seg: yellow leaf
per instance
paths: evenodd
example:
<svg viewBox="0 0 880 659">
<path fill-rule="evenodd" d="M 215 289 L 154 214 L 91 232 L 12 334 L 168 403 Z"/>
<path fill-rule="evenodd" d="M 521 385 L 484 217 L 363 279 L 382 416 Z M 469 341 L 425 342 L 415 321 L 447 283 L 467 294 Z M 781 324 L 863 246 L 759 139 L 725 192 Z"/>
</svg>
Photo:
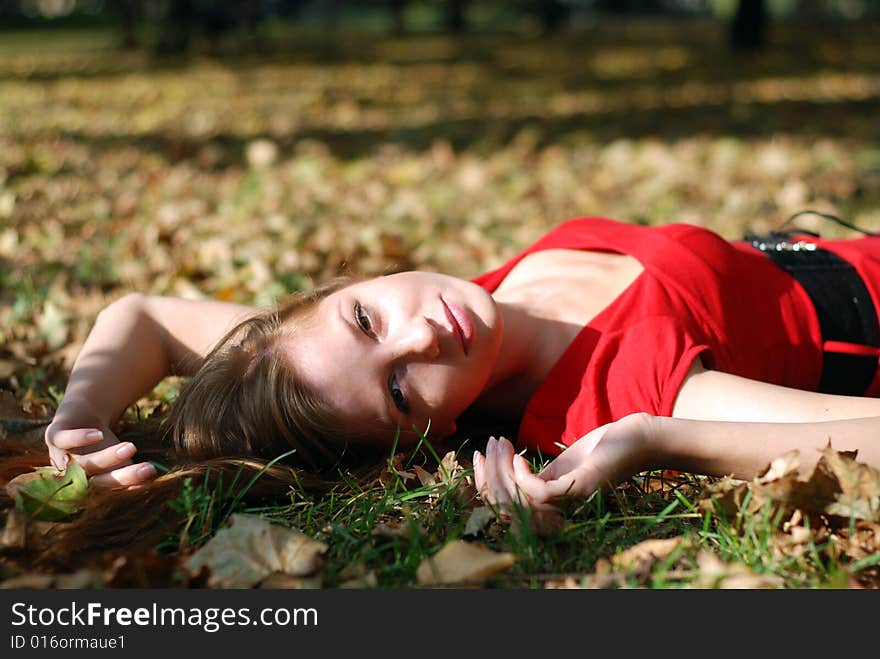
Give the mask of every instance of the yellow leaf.
<svg viewBox="0 0 880 659">
<path fill-rule="evenodd" d="M 682 537 L 660 539 L 649 539 L 641 542 L 610 558 L 615 568 L 624 569 L 642 564 L 663 560 L 673 553 L 682 541 Z"/>
<path fill-rule="evenodd" d="M 515 554 L 494 552 L 481 544 L 457 540 L 447 544 L 434 555 L 423 560 L 417 571 L 418 584 L 429 586 L 460 583 L 481 582 L 513 565 L 517 560 Z"/>
</svg>

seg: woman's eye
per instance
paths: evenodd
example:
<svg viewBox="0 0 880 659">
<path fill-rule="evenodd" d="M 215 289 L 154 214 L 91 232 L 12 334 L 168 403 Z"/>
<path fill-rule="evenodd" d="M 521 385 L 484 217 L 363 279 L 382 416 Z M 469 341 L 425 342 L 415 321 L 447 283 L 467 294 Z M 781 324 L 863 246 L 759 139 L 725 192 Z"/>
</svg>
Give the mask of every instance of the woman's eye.
<svg viewBox="0 0 880 659">
<path fill-rule="evenodd" d="M 398 383 L 396 377 L 392 374 L 389 380 L 389 389 L 395 405 L 402 413 L 407 414 L 409 413 L 409 406 L 405 395 Z"/>
<path fill-rule="evenodd" d="M 405 394 L 400 386 L 394 373 L 393 372 L 389 378 L 389 392 L 396 407 L 404 414 L 408 414 L 410 409 Z M 369 316 L 359 302 L 355 302 L 353 311 L 355 318 L 357 324 L 363 332 L 369 335 L 373 334 L 373 327 Z"/>
<path fill-rule="evenodd" d="M 363 308 L 358 301 L 354 303 L 354 313 L 357 324 L 365 333 L 369 334 L 372 329 L 372 325 L 368 315 L 365 313 Z"/>
</svg>

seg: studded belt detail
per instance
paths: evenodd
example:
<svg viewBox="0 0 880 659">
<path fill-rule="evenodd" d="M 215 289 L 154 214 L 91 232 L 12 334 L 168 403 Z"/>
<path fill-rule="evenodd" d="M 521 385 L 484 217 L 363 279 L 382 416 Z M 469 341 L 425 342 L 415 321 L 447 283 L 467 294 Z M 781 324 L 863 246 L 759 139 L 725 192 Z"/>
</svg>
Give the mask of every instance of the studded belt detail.
<svg viewBox="0 0 880 659">
<path fill-rule="evenodd" d="M 839 256 L 810 242 L 770 236 L 754 238 L 751 242 L 752 246 L 762 252 L 800 283 L 812 301 L 819 321 L 823 342 L 823 364 L 821 380 L 818 388 L 819 392 L 849 395 L 863 395 L 872 384 L 877 369 L 880 350 L 880 326 L 875 308 L 869 292 L 855 268 Z"/>
</svg>

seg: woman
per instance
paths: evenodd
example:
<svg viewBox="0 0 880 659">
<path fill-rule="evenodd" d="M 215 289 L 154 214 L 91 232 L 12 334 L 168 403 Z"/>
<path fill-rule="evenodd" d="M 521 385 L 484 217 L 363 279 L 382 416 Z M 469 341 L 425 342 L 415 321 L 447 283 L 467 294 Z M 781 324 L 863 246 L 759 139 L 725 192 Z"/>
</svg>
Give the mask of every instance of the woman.
<svg viewBox="0 0 880 659">
<path fill-rule="evenodd" d="M 61 467 L 70 456 L 82 463 L 95 485 L 138 486 L 157 475 L 149 463 L 131 463 L 137 447 L 118 441 L 109 428 L 126 407 L 170 373 L 192 376 L 168 422 L 174 444 L 185 459 L 202 460 L 220 456 L 250 456 L 271 459 L 294 448 L 298 462 L 315 470 L 378 449 L 415 442 L 422 432 L 433 438 L 451 435 L 464 414 L 492 415 L 500 425 L 516 426 L 518 447 L 558 456 L 535 475 L 510 441 L 489 439 L 485 455 L 474 453 L 475 483 L 486 502 L 549 507 L 564 495 L 584 495 L 643 470 L 662 467 L 748 479 L 777 455 L 796 447 L 807 467 L 830 440 L 835 449 L 858 450 L 860 459 L 879 468 L 880 378 L 876 370 L 880 336 L 875 309 L 880 301 L 880 239 L 826 240 L 805 234 L 772 244 L 728 243 L 710 231 L 684 223 L 648 228 L 601 218 L 578 218 L 562 224 L 498 269 L 469 281 L 428 272 L 406 272 L 360 281 L 337 280 L 267 311 L 234 304 L 138 295 L 127 295 L 101 312 L 75 364 L 63 400 L 45 435 L 53 463 Z"/>
</svg>

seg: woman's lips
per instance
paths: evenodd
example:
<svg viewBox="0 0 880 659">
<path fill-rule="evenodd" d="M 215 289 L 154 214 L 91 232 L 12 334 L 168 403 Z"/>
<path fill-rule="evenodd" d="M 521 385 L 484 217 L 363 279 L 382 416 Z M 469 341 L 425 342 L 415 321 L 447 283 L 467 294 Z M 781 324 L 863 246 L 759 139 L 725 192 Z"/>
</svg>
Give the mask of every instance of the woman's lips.
<svg viewBox="0 0 880 659">
<path fill-rule="evenodd" d="M 454 303 L 448 302 L 441 297 L 447 312 L 448 316 L 460 338 L 465 356 L 469 353 L 472 344 L 474 333 L 474 326 L 466 310 Z"/>
</svg>

